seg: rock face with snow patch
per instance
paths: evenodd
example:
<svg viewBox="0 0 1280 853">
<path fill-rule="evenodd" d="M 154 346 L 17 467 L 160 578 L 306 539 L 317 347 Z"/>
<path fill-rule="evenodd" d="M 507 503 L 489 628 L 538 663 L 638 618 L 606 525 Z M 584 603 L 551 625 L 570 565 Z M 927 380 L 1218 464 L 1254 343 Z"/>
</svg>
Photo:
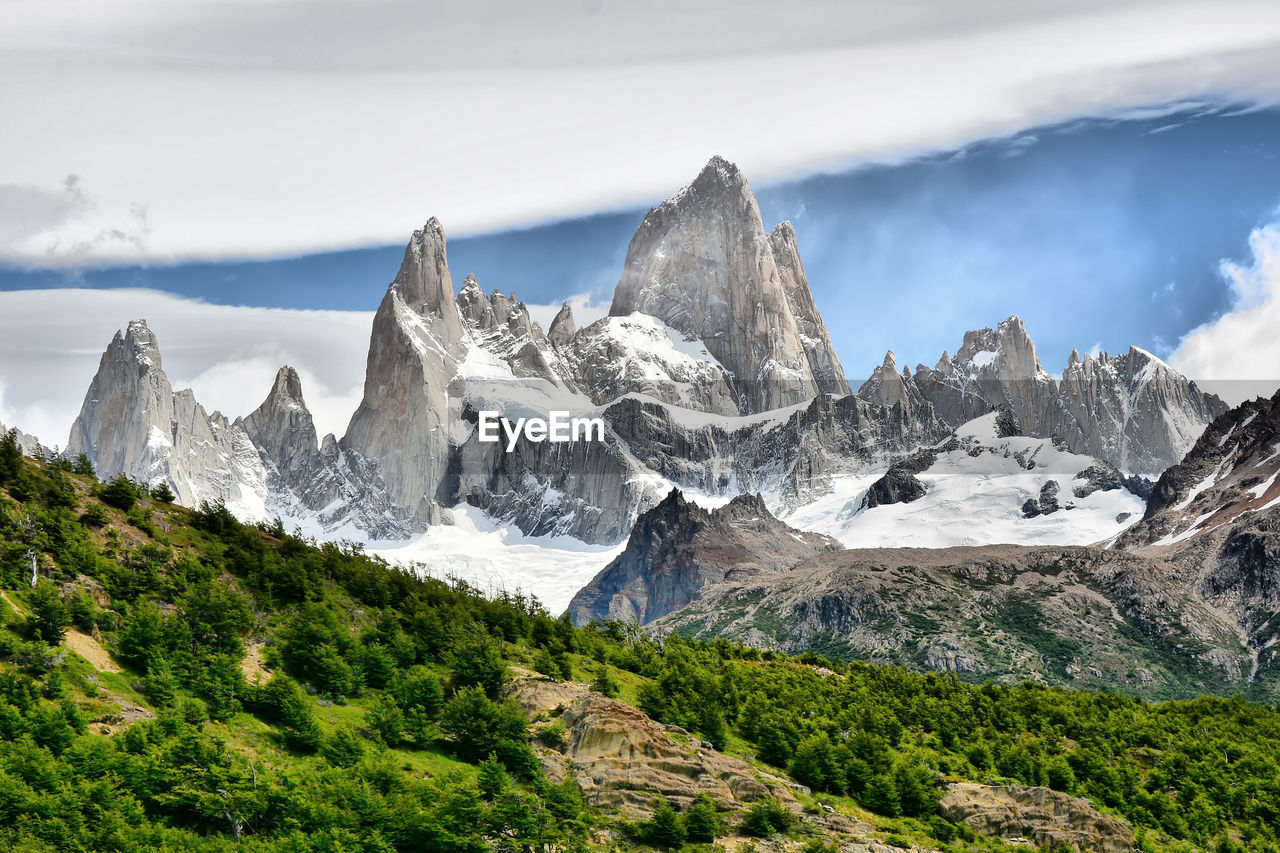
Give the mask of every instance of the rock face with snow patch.
<svg viewBox="0 0 1280 853">
<path fill-rule="evenodd" d="M 1201 392 L 1194 383 L 1145 350 L 1132 346 L 1128 352 L 1114 357 L 1104 352 L 1096 358 L 1086 355 L 1082 360 L 1074 352 L 1058 386 L 1057 407 L 1051 430 L 1075 452 L 1095 456 L 1108 461 L 1125 471 L 1155 476 L 1184 457 L 1209 422 L 1226 410 L 1226 405 L 1214 395 Z"/>
<path fill-rule="evenodd" d="M 442 226 L 434 217 L 412 235 L 400 269 L 375 314 L 367 364 L 363 398 L 348 427 L 342 443 L 363 456 L 379 460 L 393 501 L 427 524 L 441 521 L 441 501 L 448 501 L 445 485 L 452 456 L 451 425 L 457 417 L 457 365 L 463 354 L 463 323 L 454 298 Z"/>
<path fill-rule="evenodd" d="M 1280 391 L 1275 396 L 1248 401 L 1215 418 L 1181 462 L 1163 473 L 1154 488 L 1143 518 L 1114 543 L 1115 548 L 1163 560 L 1168 564 L 1170 581 L 1195 591 L 1220 613 L 1235 620 L 1235 628 L 1254 656 L 1247 671 L 1251 692 L 1265 698 L 1280 694 L 1280 425 Z"/>
<path fill-rule="evenodd" d="M 350 526 L 376 539 L 405 538 L 417 529 L 405 511 L 391 502 L 377 464 L 340 445 L 331 434 L 319 443 L 313 420 L 303 398 L 300 378 L 294 368 L 282 366 L 265 401 L 252 414 L 237 422 L 257 448 L 267 473 L 267 511 L 282 518 L 304 521 L 313 516 L 324 531 Z"/>
<path fill-rule="evenodd" d="M 737 167 L 715 156 L 687 189 L 650 211 L 631 242 L 609 314 L 617 318 L 639 313 L 651 315 L 690 339 L 700 340 L 726 372 L 741 414 L 758 412 L 802 402 L 821 392 L 848 393 L 848 386 L 812 299 L 789 227 L 776 233 L 772 241 L 764 229 L 755 197 Z M 781 265 L 774 249 L 784 253 Z"/>
<path fill-rule="evenodd" d="M 962 348 L 953 357 L 945 352 L 934 369 L 919 364 L 914 373 L 898 373 L 891 354 L 859 391 L 860 397 L 881 404 L 901 399 L 909 405 L 931 402 L 939 418 L 953 428 L 996 409 L 1005 412 L 1019 434 L 1060 440 L 1071 452 L 1097 457 L 1125 471 L 1153 477 L 1182 458 L 1207 424 L 1227 407 L 1216 396 L 1202 392 L 1192 382 L 1146 351 L 1133 347 L 1124 355 L 1081 356 L 1074 351 L 1060 380 L 1044 371 L 1022 320 L 1013 315 L 994 328 L 966 332 Z"/>
<path fill-rule="evenodd" d="M 674 611 L 699 598 L 703 588 L 731 579 L 750 577 L 762 572 L 781 572 L 811 555 L 841 547 L 829 537 L 795 530 L 774 518 L 758 495 L 739 495 L 720 509 L 706 510 L 689 501 L 675 488 L 661 503 L 638 518 L 625 550 L 575 596 L 567 611 L 576 624 L 615 619 L 645 624 Z"/>
<path fill-rule="evenodd" d="M 189 389 L 174 392 L 164 372 L 157 340 L 144 320 L 134 320 L 124 332 L 117 332 L 101 359 L 81 409 L 71 429 L 67 449 L 68 455 L 86 454 L 102 478 L 123 474 L 148 483 L 167 482 L 181 503 L 194 507 L 205 501 L 223 501 L 244 514 L 260 513 L 266 496 L 265 472 L 249 436 L 218 413 L 207 414 Z"/>
<path fill-rule="evenodd" d="M 1182 461 L 1164 472 L 1154 486 L 1142 520 L 1117 543 L 1125 548 L 1186 541 L 1213 529 L 1244 521 L 1280 505 L 1280 391 L 1273 398 L 1248 401 L 1221 415 L 1209 425 Z"/>
</svg>

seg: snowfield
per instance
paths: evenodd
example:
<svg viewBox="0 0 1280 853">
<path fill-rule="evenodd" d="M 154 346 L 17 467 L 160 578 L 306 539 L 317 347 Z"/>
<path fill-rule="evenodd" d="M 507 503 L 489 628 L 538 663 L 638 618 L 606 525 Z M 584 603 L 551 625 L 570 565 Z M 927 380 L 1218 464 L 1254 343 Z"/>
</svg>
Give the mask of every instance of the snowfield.
<svg viewBox="0 0 1280 853">
<path fill-rule="evenodd" d="M 455 524 L 436 526 L 408 542 L 367 544 L 366 551 L 399 565 L 413 568 L 422 575 L 445 579 L 455 578 L 463 580 L 486 593 L 517 592 L 535 596 L 556 616 L 563 612 L 573 595 L 601 569 L 623 550 L 625 542 L 612 546 L 592 546 L 570 537 L 527 537 L 514 526 L 496 522 L 476 509 L 464 504 L 452 508 Z"/>
<path fill-rule="evenodd" d="M 1140 498 L 1122 489 L 1076 498 L 1072 493 L 1076 474 L 1088 468 L 1096 460 L 1056 449 L 1050 440 L 1021 437 L 997 438 L 994 413 L 964 424 L 957 432 L 961 448 L 938 456 L 936 463 L 917 477 L 927 488 L 925 496 L 913 502 L 862 508 L 862 502 L 868 488 L 883 472 L 865 473 L 839 479 L 833 492 L 788 514 L 784 520 L 797 528 L 832 535 L 849 548 L 896 547 L 941 547 L 998 544 L 1070 545 L 1095 543 L 1109 539 L 1139 520 L 1146 505 Z M 1063 508 L 1051 514 L 1025 518 L 1020 508 L 1028 498 L 1038 499 L 1044 483 L 1054 479 L 1060 486 L 1058 501 Z M 1123 523 L 1115 519 L 1124 512 L 1130 515 Z M 1017 457 L 1035 464 L 1029 470 Z"/>
</svg>

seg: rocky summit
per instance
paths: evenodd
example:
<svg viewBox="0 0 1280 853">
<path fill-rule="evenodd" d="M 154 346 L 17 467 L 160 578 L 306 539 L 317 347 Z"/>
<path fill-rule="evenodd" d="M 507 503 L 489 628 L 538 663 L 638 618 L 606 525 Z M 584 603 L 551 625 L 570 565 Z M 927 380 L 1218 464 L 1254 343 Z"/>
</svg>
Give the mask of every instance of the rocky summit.
<svg viewBox="0 0 1280 853">
<path fill-rule="evenodd" d="M 941 420 L 953 428 L 995 410 L 1006 412 L 1014 429 L 1024 435 L 1056 438 L 1074 453 L 1097 457 L 1129 473 L 1155 477 L 1183 457 L 1209 422 L 1226 409 L 1225 404 L 1145 350 L 1135 347 L 1119 356 L 1072 353 L 1060 379 L 1043 370 L 1034 344 L 1021 319 L 1014 315 L 992 328 L 966 332 L 963 344 L 953 357 L 945 351 L 934 368 L 918 365 L 913 373 L 904 369 L 899 375 L 892 351 L 859 390 L 859 396 L 882 405 L 900 401 L 912 411 L 929 402 Z"/>
<path fill-rule="evenodd" d="M 208 415 L 189 389 L 174 392 L 164 371 L 158 340 L 142 319 L 116 335 L 104 354 L 71 433 L 66 454 L 73 456 L 84 453 L 104 478 L 122 473 L 146 483 L 167 483 L 180 503 L 190 506 L 221 502 L 239 516 L 258 519 L 276 516 L 319 533 L 394 538 L 407 536 L 413 529 L 408 515 L 390 501 L 377 464 L 339 446 L 333 436 L 326 436 L 321 447 L 303 397 L 300 379 L 292 367 L 281 368 L 264 403 L 246 418 L 230 421 L 218 412 Z"/>
<path fill-rule="evenodd" d="M 640 313 L 655 317 L 688 338 L 700 340 L 723 368 L 743 414 L 795 404 L 821 393 L 848 394 L 849 387 L 813 301 L 789 223 L 778 227 L 772 236 L 766 233 L 755 196 L 737 166 L 715 156 L 686 189 L 649 212 L 631 242 L 609 313 L 614 317 Z"/>
<path fill-rule="evenodd" d="M 775 519 L 759 495 L 740 495 L 719 509 L 706 510 L 687 500 L 676 488 L 658 505 L 641 516 L 632 531 L 626 549 L 574 597 L 568 612 L 576 624 L 615 619 L 645 624 L 681 608 L 700 597 L 704 588 L 727 580 L 752 577 L 763 572 L 780 572 L 817 553 L 841 549 L 839 543 L 829 537 L 798 531 Z"/>
</svg>

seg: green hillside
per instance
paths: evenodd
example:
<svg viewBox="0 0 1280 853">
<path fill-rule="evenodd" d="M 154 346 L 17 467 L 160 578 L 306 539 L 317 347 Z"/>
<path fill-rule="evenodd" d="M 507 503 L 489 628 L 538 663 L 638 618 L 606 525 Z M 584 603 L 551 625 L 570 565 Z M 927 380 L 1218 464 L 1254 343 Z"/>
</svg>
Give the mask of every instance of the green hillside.
<svg viewBox="0 0 1280 853">
<path fill-rule="evenodd" d="M 789 659 L 722 641 L 656 643 L 617 623 L 578 629 L 519 594 L 489 600 L 463 584 L 416 577 L 347 545 L 307 542 L 276 526 L 241 525 L 220 505 L 189 511 L 123 478 L 100 484 L 85 463 L 44 465 L 20 457 L 11 435 L 0 447 L 0 849 L 25 851 L 242 850 L 260 851 L 411 851 L 705 849 L 732 836 L 732 849 L 836 850 L 815 827 L 824 807 L 869 824 L 891 845 L 950 850 L 1009 849 L 938 813 L 946 782 L 1043 784 L 1128 820 L 1144 850 L 1280 851 L 1280 712 L 1243 701 L 1212 698 L 1154 704 L 1112 693 L 1089 693 L 1037 686 L 968 685 L 946 676 L 803 655 Z M 539 758 L 558 748 L 556 721 L 532 720 L 505 697 L 504 684 L 525 669 L 592 685 L 758 769 L 803 783 L 796 810 L 765 799 L 745 810 L 703 800 L 677 813 L 657 801 L 648 821 L 628 821 L 590 805 L 571 777 L 553 783 Z"/>
</svg>

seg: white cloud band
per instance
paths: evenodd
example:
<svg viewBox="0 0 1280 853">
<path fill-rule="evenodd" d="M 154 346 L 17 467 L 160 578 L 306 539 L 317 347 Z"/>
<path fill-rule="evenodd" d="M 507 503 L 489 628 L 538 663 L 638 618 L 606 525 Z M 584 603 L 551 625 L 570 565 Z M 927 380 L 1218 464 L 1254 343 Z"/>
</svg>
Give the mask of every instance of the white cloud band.
<svg viewBox="0 0 1280 853">
<path fill-rule="evenodd" d="M 1048 122 L 1189 98 L 1275 99 L 1280 93 L 1280 7 L 1273 2 L 1159 3 L 862 2 L 689 2 L 654 13 L 652 3 L 313 3 L 285 0 L 262 4 L 111 2 L 15 2 L 0 7 L 0 186 L 57 189 L 75 172 L 89 201 L 29 233 L 9 227 L 0 259 L 38 266 L 77 265 L 88 261 L 262 256 L 398 241 L 429 215 L 439 215 L 453 235 L 659 199 L 687 180 L 713 152 L 736 160 L 757 184 L 810 170 L 938 150 Z"/>
</svg>

